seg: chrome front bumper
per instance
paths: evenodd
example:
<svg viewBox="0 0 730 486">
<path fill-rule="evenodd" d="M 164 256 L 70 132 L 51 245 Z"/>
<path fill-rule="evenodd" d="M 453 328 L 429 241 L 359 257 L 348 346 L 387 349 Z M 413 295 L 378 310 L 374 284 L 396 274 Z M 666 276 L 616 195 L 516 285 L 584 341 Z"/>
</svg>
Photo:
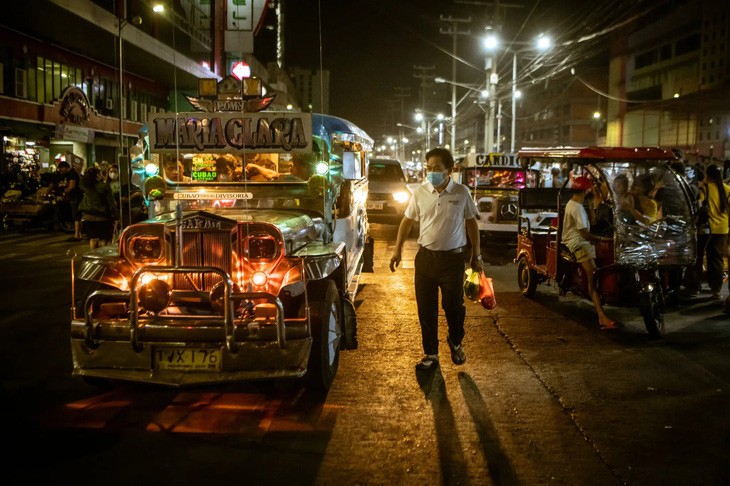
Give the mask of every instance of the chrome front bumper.
<svg viewBox="0 0 730 486">
<path fill-rule="evenodd" d="M 85 318 L 73 317 L 71 324 L 73 371 L 74 375 L 177 386 L 220 383 L 270 378 L 301 377 L 305 374 L 312 343 L 308 316 L 285 319 L 283 305 L 277 296 L 263 292 L 233 292 L 233 285 L 224 270 L 213 267 L 169 267 L 156 266 L 140 268 L 131 279 L 130 291 L 112 290 L 98 290 L 89 295 L 85 303 Z M 140 315 L 138 307 L 137 283 L 144 272 L 165 273 L 210 272 L 221 276 L 225 285 L 223 315 Z M 199 349 L 219 351 L 221 356 L 220 370 L 169 370 L 157 369 L 154 359 L 155 349 L 171 350 Z M 91 310 L 97 300 L 107 298 L 129 303 L 129 318 L 94 319 Z M 235 317 L 232 301 L 237 300 L 264 300 L 273 305 L 275 315 L 263 317 Z"/>
</svg>

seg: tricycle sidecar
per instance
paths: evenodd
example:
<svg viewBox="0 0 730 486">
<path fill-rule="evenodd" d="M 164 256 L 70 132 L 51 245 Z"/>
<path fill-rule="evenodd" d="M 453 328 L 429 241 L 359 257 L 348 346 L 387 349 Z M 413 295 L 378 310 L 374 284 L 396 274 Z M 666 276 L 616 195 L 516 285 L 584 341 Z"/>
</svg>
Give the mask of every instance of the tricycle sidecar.
<svg viewBox="0 0 730 486">
<path fill-rule="evenodd" d="M 593 278 L 604 305 L 638 306 L 649 334 L 658 338 L 664 331 L 664 303 L 678 294 L 683 269 L 694 263 L 696 251 L 695 217 L 688 184 L 669 164 L 675 160 L 671 151 L 654 148 L 589 148 L 578 149 L 529 149 L 520 152 L 521 163 L 525 164 L 562 162 L 571 165 L 573 177 L 586 176 L 592 180 L 594 187 L 584 203 L 591 222 L 591 232 L 604 237 L 595 243 L 597 268 L 593 276 L 587 274 L 563 242 L 562 223 L 565 207 L 571 196 L 570 180 L 561 188 L 525 188 L 520 191 L 519 202 L 520 214 L 527 211 L 554 211 L 558 215 L 547 229 L 533 227 L 528 218 L 520 216 L 517 246 L 518 283 L 523 296 L 532 297 L 539 283 L 555 283 L 561 295 L 571 292 L 589 300 L 588 279 Z"/>
</svg>

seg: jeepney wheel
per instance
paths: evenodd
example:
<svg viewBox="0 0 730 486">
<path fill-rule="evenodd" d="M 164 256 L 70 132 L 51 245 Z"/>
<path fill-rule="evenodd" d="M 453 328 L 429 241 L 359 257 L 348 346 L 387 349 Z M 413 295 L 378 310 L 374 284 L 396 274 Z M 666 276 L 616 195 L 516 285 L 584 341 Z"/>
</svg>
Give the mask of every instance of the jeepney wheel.
<svg viewBox="0 0 730 486">
<path fill-rule="evenodd" d="M 518 283 L 521 294 L 528 298 L 534 296 L 538 282 L 538 276 L 536 271 L 530 267 L 526 257 L 523 256 L 519 258 L 517 270 Z"/>
<path fill-rule="evenodd" d="M 661 288 L 656 284 L 649 284 L 646 288 L 641 291 L 639 307 L 648 333 L 652 338 L 660 338 L 664 331 L 664 301 Z"/>
<path fill-rule="evenodd" d="M 306 373 L 306 388 L 316 391 L 328 391 L 338 370 L 340 344 L 342 333 L 342 306 L 336 284 L 330 279 L 310 281 L 308 290 L 310 302 L 310 314 L 311 332 L 313 340 Z"/>
</svg>

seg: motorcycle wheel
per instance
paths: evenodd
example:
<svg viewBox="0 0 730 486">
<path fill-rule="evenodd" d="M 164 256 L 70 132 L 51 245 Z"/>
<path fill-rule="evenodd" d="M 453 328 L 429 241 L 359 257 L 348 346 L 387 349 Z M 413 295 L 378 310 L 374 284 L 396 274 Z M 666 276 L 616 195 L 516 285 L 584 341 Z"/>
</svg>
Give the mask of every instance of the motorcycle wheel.
<svg viewBox="0 0 730 486">
<path fill-rule="evenodd" d="M 651 284 L 651 289 L 642 290 L 639 305 L 640 309 L 647 331 L 651 337 L 660 338 L 664 331 L 664 301 L 662 292 L 659 286 L 655 284 Z"/>
<path fill-rule="evenodd" d="M 525 297 L 532 297 L 535 293 L 537 286 L 537 280 L 538 278 L 537 273 L 534 269 L 530 268 L 526 257 L 522 256 L 518 262 L 517 274 L 520 291 Z"/>
</svg>

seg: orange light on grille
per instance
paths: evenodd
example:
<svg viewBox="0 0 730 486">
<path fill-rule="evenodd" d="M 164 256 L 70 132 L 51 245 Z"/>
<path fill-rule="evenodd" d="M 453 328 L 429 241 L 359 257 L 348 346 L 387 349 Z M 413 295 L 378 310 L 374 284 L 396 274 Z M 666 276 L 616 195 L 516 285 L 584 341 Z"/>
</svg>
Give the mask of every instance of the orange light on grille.
<svg viewBox="0 0 730 486">
<path fill-rule="evenodd" d="M 268 276 L 263 272 L 258 271 L 260 272 L 255 272 L 252 276 L 251 280 L 254 286 L 260 286 L 258 287 L 265 285 L 268 280 Z"/>
</svg>

